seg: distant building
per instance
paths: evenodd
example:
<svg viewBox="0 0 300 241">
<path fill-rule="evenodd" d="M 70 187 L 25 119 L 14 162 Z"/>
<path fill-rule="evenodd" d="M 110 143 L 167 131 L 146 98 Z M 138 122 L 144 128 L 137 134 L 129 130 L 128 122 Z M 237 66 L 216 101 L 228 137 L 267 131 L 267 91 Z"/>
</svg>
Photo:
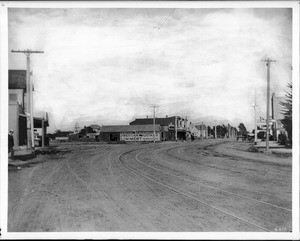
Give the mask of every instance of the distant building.
<svg viewBox="0 0 300 241">
<path fill-rule="evenodd" d="M 197 137 L 200 138 L 207 138 L 208 136 L 207 130 L 207 126 L 206 125 L 202 123 L 203 124 L 197 124 L 196 123 L 195 128 L 197 128 L 198 132 L 197 133 Z"/>
<path fill-rule="evenodd" d="M 86 134 L 86 138 L 97 140 L 99 139 L 100 132 L 95 132 L 97 133 L 88 133 Z"/>
<path fill-rule="evenodd" d="M 94 132 L 95 131 L 96 133 L 100 133 L 100 129 L 101 129 L 100 125 L 96 124 L 94 124 L 90 125 L 90 126 Z"/>
<path fill-rule="evenodd" d="M 165 118 L 155 118 L 155 124 L 157 124 L 161 126 L 161 139 L 164 141 L 171 141 L 176 139 L 176 133 L 177 135 L 177 139 L 180 140 L 185 140 L 187 136 L 187 119 L 179 116 L 174 116 L 170 117 L 166 116 Z M 153 118 L 142 118 L 140 119 L 135 119 L 134 121 L 130 122 L 130 125 L 153 125 Z"/>
<path fill-rule="evenodd" d="M 287 135 L 285 130 L 281 121 L 284 117 L 283 113 L 281 113 L 285 110 L 281 103 L 286 101 L 286 97 L 282 96 L 275 96 L 275 93 L 273 93 L 271 99 L 271 109 L 269 125 L 270 131 L 270 135 L 275 139 L 273 140 L 278 140 L 278 138 L 279 134 L 284 133 Z M 267 123 L 265 118 L 261 117 L 257 121 L 257 125 L 259 129 L 263 130 L 265 132 L 267 128 Z"/>
<path fill-rule="evenodd" d="M 27 92 L 26 85 L 26 70 L 9 70 L 8 76 L 9 78 L 9 108 L 8 112 L 9 116 L 9 130 L 14 130 L 14 139 L 15 149 L 21 146 L 27 146 L 27 116 L 25 112 L 26 110 L 26 96 Z M 33 129 L 40 129 L 44 136 L 45 146 L 49 142 L 46 140 L 47 128 L 49 125 L 48 116 L 47 113 L 45 118 L 34 117 L 34 122 Z M 41 143 L 40 141 L 36 143 Z"/>
<path fill-rule="evenodd" d="M 55 140 L 58 141 L 69 141 L 71 136 L 72 136 L 73 132 L 74 131 L 59 131 L 55 133 Z"/>
<path fill-rule="evenodd" d="M 100 136 L 100 141 L 107 142 L 118 142 L 122 141 L 127 142 L 153 142 L 154 140 L 154 132 L 153 125 L 111 125 L 109 126 L 103 126 L 101 127 Z M 159 124 L 155 125 L 155 141 L 161 141 L 161 128 Z"/>
<path fill-rule="evenodd" d="M 229 123 L 227 126 L 227 137 L 229 138 L 233 138 L 231 137 L 235 138 L 237 136 L 237 132 L 238 132 L 236 128 L 231 126 Z"/>
</svg>

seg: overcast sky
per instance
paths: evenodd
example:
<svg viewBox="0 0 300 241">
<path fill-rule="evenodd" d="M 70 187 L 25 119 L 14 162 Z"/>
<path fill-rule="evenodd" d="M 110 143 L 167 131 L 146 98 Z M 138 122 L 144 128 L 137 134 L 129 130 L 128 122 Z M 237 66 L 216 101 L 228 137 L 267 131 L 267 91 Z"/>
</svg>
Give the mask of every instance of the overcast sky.
<svg viewBox="0 0 300 241">
<path fill-rule="evenodd" d="M 262 59 L 269 57 L 278 61 L 271 65 L 271 91 L 282 97 L 285 93 L 287 83 L 291 81 L 292 46 L 292 9 L 270 9 L 9 9 L 9 52 L 13 49 L 23 49 L 42 50 L 46 53 L 32 55 L 31 63 L 35 88 L 34 97 L 34 112 L 38 115 L 43 112 L 48 112 L 50 119 L 49 131 L 73 129 L 76 122 L 82 127 L 93 123 L 101 125 L 118 124 L 127 124 L 135 118 L 153 117 L 153 109 L 150 105 L 158 105 L 155 116 L 160 117 L 176 115 L 187 116 L 192 121 L 209 123 L 216 120 L 225 124 L 230 123 L 237 126 L 242 121 L 248 129 L 253 128 L 253 108 L 255 88 L 257 89 L 258 114 L 265 118 L 266 94 L 266 66 Z M 9 69 L 26 69 L 26 57 L 22 54 L 9 53 Z"/>
</svg>

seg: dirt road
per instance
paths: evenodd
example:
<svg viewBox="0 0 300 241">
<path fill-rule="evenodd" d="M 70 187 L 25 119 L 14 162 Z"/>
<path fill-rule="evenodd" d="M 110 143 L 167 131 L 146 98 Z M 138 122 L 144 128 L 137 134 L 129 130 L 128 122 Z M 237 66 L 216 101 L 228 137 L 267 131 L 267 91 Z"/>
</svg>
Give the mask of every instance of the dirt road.
<svg viewBox="0 0 300 241">
<path fill-rule="evenodd" d="M 292 158 L 280 158 L 273 155 L 245 152 L 249 144 L 226 140 L 204 140 L 204 141 L 146 144 L 114 145 L 91 143 L 65 143 L 58 146 L 59 154 L 39 157 L 41 162 L 33 166 L 16 171 L 9 171 L 9 191 L 8 232 L 51 231 L 172 231 L 254 231 L 258 232 L 273 231 L 290 232 L 292 225 Z"/>
</svg>

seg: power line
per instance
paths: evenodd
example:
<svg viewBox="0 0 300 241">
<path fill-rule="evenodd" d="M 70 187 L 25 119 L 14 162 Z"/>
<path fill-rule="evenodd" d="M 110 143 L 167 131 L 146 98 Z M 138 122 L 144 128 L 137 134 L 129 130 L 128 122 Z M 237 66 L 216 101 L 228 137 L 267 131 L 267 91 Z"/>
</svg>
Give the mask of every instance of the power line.
<svg viewBox="0 0 300 241">
<path fill-rule="evenodd" d="M 153 24 L 152 29 L 151 33 L 152 31 L 153 33 L 154 29 L 157 29 L 159 31 L 166 22 L 171 15 L 172 15 L 175 10 L 175 9 L 176 8 L 172 9 L 168 15 L 161 24 L 157 24 L 155 27 Z M 147 42 L 140 52 L 139 53 L 137 58 L 139 58 L 142 54 L 148 45 L 149 45 L 151 41 L 147 41 Z M 135 64 L 135 62 L 133 62 L 131 66 L 130 65 L 129 70 L 131 70 Z"/>
</svg>

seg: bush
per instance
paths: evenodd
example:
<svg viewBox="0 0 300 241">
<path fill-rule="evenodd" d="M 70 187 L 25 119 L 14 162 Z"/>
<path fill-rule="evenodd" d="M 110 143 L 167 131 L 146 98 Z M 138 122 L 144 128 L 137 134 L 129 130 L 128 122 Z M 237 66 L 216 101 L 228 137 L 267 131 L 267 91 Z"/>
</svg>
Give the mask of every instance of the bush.
<svg viewBox="0 0 300 241">
<path fill-rule="evenodd" d="M 253 146 L 255 145 L 251 145 L 247 150 L 249 152 L 259 152 L 258 148 L 256 147 Z"/>
<path fill-rule="evenodd" d="M 287 143 L 287 138 L 285 134 L 281 133 L 280 135 L 279 133 L 278 140 L 279 144 L 284 145 L 288 144 Z"/>
</svg>

